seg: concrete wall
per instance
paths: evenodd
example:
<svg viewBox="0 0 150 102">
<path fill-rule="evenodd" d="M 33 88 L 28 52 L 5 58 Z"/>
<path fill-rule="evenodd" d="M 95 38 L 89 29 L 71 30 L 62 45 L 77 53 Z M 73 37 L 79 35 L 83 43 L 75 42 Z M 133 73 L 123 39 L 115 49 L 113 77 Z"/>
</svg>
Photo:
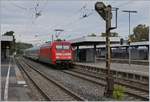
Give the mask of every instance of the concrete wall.
<svg viewBox="0 0 150 102">
<path fill-rule="evenodd" d="M 140 60 L 144 60 L 148 58 L 148 50 L 146 49 L 137 49 L 139 50 L 135 49 L 132 49 L 131 52 L 131 59 L 137 60 L 136 59 Z"/>
<path fill-rule="evenodd" d="M 87 53 L 86 57 L 86 61 L 89 62 L 94 62 L 94 49 L 87 49 L 87 50 L 86 54 Z"/>
</svg>

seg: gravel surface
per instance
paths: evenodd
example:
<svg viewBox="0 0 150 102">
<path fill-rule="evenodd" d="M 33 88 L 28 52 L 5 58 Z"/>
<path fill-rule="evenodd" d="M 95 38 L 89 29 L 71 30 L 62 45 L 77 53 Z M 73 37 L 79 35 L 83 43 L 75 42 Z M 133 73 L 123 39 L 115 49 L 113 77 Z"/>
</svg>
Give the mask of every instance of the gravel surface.
<svg viewBox="0 0 150 102">
<path fill-rule="evenodd" d="M 107 98 L 103 96 L 104 89 L 105 88 L 101 86 L 90 82 L 83 79 L 81 79 L 71 75 L 65 73 L 60 70 L 52 68 L 51 67 L 50 65 L 38 63 L 33 61 L 27 60 L 29 61 L 33 64 L 31 65 L 37 66 L 38 69 L 44 72 L 44 73 L 50 75 L 48 76 L 58 81 L 64 85 L 66 87 L 70 89 L 76 93 L 80 95 L 86 99 L 90 101 L 116 101 L 116 100 L 111 98 Z M 130 96 L 129 96 L 125 94 L 124 98 L 123 99 L 123 100 L 128 101 L 141 101 L 141 99 Z"/>
<path fill-rule="evenodd" d="M 48 76 L 56 80 L 57 80 L 61 83 L 66 87 L 70 89 L 76 93 L 80 95 L 86 99 L 92 101 L 104 100 L 101 98 L 103 97 L 104 87 L 101 86 L 90 82 L 79 78 L 73 76 L 65 73 L 60 70 L 51 69 L 50 66 L 44 66 L 38 63 L 32 61 L 32 65 L 36 66 L 39 70 L 43 71 L 44 73 L 50 75 Z"/>
<path fill-rule="evenodd" d="M 43 92 L 46 92 L 48 96 L 49 96 L 51 100 L 59 101 L 66 100 L 64 101 L 68 101 L 71 100 L 69 101 L 75 100 L 72 96 L 68 95 L 65 91 L 64 93 L 64 90 L 63 90 L 57 86 L 52 82 L 50 82 L 50 81 L 46 79 L 38 73 L 32 69 L 31 68 L 27 68 L 26 66 L 26 69 L 28 72 L 31 78 L 33 78 L 37 85 L 43 90 L 45 91 Z"/>
<path fill-rule="evenodd" d="M 24 72 L 19 66 L 18 67 L 20 70 L 23 76 L 26 81 L 28 86 L 31 90 L 32 93 L 31 93 L 33 100 L 29 100 L 32 101 L 46 101 L 46 100 L 39 91 L 34 85 L 33 83 Z"/>
</svg>

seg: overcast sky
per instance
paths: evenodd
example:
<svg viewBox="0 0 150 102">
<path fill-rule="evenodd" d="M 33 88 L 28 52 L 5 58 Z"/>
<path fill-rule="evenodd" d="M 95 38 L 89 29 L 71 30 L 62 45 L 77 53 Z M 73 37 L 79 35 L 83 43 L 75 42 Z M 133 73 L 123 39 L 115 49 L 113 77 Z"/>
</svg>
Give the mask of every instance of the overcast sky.
<svg viewBox="0 0 150 102">
<path fill-rule="evenodd" d="M 100 35 L 100 33 L 105 32 L 105 23 L 104 21 L 98 14 L 94 9 L 94 6 L 97 1 L 103 1 L 106 5 L 110 4 L 113 7 L 117 7 L 119 8 L 118 17 L 118 28 L 114 31 L 119 33 L 119 36 L 124 37 L 124 38 L 128 36 L 128 14 L 121 11 L 124 10 L 135 10 L 139 13 L 133 14 L 131 14 L 131 34 L 133 33 L 132 31 L 134 27 L 138 25 L 139 24 L 146 24 L 148 27 L 150 24 L 150 1 L 148 0 L 93 0 L 1 0 L 0 7 L 1 13 L 0 11 L 1 21 L 1 34 L 3 34 L 7 31 L 14 31 L 17 41 L 32 43 L 36 44 L 37 43 L 42 43 L 45 41 L 51 40 L 51 38 L 52 34 L 56 34 L 57 33 L 53 30 L 56 29 L 61 29 L 65 30 L 60 34 L 60 36 L 58 37 L 66 39 L 71 39 L 84 36 L 93 33 Z M 41 11 L 41 16 L 35 17 L 35 8 L 37 8 L 37 12 Z M 89 16 L 85 18 L 81 18 L 84 13 L 89 14 Z M 112 24 L 114 24 L 114 19 L 112 19 Z M 85 5 L 85 9 L 83 9 L 84 7 Z"/>
</svg>

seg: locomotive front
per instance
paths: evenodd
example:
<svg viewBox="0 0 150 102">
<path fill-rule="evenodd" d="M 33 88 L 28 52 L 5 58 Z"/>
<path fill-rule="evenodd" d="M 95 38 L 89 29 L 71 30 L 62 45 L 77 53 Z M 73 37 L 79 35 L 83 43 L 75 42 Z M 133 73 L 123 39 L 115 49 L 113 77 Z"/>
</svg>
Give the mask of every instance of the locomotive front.
<svg viewBox="0 0 150 102">
<path fill-rule="evenodd" d="M 56 49 L 55 57 L 56 59 L 56 64 L 59 65 L 63 66 L 67 66 L 71 67 L 72 65 L 72 59 L 73 61 L 72 55 L 72 51 L 71 44 L 68 42 L 59 42 L 61 43 L 56 43 L 55 47 Z"/>
</svg>

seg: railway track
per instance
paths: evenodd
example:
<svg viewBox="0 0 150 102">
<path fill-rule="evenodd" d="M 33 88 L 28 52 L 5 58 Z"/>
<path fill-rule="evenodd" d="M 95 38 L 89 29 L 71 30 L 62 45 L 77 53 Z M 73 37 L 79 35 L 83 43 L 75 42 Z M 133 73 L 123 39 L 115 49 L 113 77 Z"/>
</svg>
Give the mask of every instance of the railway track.
<svg viewBox="0 0 150 102">
<path fill-rule="evenodd" d="M 96 73 L 106 76 L 106 72 L 104 71 L 106 71 L 104 68 L 103 72 L 99 71 L 102 70 L 100 68 L 92 67 L 87 67 L 89 66 L 85 67 L 77 66 L 75 64 L 75 68 L 84 70 L 94 73 L 98 74 Z M 149 85 L 149 81 L 147 81 L 135 80 L 123 77 L 119 77 L 114 75 L 114 77 L 113 75 L 114 79 L 124 80 L 125 81 L 131 83 L 142 84 L 148 86 Z M 103 69 L 103 68 L 102 67 L 102 69 Z"/>
<path fill-rule="evenodd" d="M 130 85 L 129 83 L 126 83 L 122 81 L 115 80 L 115 85 L 121 85 L 125 87 L 125 93 L 131 95 L 135 97 L 140 98 L 143 100 L 149 100 L 149 90 L 145 88 L 139 86 L 139 87 L 133 84 Z M 91 74 L 87 74 L 87 73 L 82 71 L 82 72 L 80 71 L 70 70 L 66 70 L 62 72 L 78 77 L 95 83 L 101 85 L 105 86 L 106 84 L 105 77 L 96 76 Z M 99 81 L 102 80 L 104 81 Z"/>
<path fill-rule="evenodd" d="M 135 84 L 135 83 L 131 85 L 131 82 L 129 85 L 129 82 L 125 82 L 124 80 L 124 82 L 119 80 L 115 80 L 115 84 L 117 84 L 121 85 L 125 87 L 125 93 L 135 97 L 139 98 L 143 100 L 149 100 L 148 95 L 149 97 L 149 93 L 148 89 L 142 87 L 145 87 L 143 86 L 142 86 L 143 84 L 141 86 L 138 86 L 141 84 L 139 83 L 137 84 L 139 84 L 137 87 Z M 61 72 L 65 72 L 63 73 L 69 74 L 73 76 L 78 77 L 80 78 L 91 82 L 102 86 L 106 86 L 105 76 L 102 76 L 89 74 L 89 72 L 87 73 L 88 72 L 84 70 L 80 71 L 82 70 L 78 71 L 80 70 L 76 71 L 78 70 L 64 70 Z"/>
<path fill-rule="evenodd" d="M 40 71 L 35 68 L 36 67 L 30 66 L 22 61 L 18 61 L 19 65 L 27 75 L 30 79 L 43 95 L 45 96 L 46 100 L 55 100 L 59 101 L 57 100 L 61 101 L 59 100 L 64 101 L 74 101 L 72 100 L 80 101 L 84 101 L 85 99 L 73 92 L 59 83 L 57 81 L 50 78 Z"/>
<path fill-rule="evenodd" d="M 111 69 L 111 74 L 112 74 L 114 78 L 119 78 L 117 79 L 121 78 L 120 79 L 128 81 L 142 84 L 142 82 L 144 86 L 144 84 L 147 85 L 149 84 L 149 75 L 148 75 L 145 73 L 139 73 L 139 70 L 138 73 L 135 73 L 133 69 L 133 72 L 128 70 L 124 71 L 126 70 L 117 69 L 119 70 L 115 69 Z M 79 63 L 81 64 L 78 64 L 74 63 L 74 67 L 77 68 L 83 69 L 86 70 L 97 73 L 101 74 L 105 74 L 107 73 L 107 69 L 104 67 L 99 67 L 92 65 L 86 65 Z"/>
<path fill-rule="evenodd" d="M 114 78 L 116 84 L 127 86 L 131 88 L 137 89 L 145 92 L 149 92 L 149 88 L 148 84 L 144 84 L 142 83 L 129 80 L 125 80 L 120 78 Z M 95 73 L 91 73 L 91 72 L 80 69 L 74 69 L 70 70 L 73 71 L 73 72 L 82 74 L 88 76 L 98 79 L 105 80 L 106 79 L 106 75 L 102 74 Z"/>
</svg>

